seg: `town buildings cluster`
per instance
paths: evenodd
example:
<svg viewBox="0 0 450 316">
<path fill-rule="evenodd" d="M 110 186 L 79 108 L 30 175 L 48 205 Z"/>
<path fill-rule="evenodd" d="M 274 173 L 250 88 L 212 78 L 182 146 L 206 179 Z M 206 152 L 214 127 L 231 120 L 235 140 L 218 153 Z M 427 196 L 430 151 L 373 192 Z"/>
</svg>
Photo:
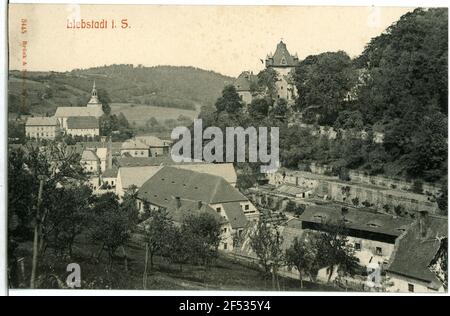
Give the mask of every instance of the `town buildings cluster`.
<svg viewBox="0 0 450 316">
<path fill-rule="evenodd" d="M 59 136 L 66 135 L 95 138 L 95 137 L 100 135 L 99 118 L 104 114 L 101 103 L 98 98 L 96 87 L 94 81 L 90 99 L 86 106 L 70 107 L 58 107 L 53 117 L 31 117 L 26 120 L 25 128 L 26 136 L 31 139 L 46 139 L 53 140 Z"/>
<path fill-rule="evenodd" d="M 280 169 L 243 194 L 237 188 L 237 173 L 232 163 L 208 163 L 204 162 L 176 163 L 169 156 L 171 141 L 152 136 L 137 136 L 124 142 L 114 142 L 104 136 L 97 142 L 79 142 L 69 148 L 80 155 L 81 164 L 90 177 L 90 183 L 96 195 L 112 191 L 121 199 L 130 188 L 137 189 L 137 206 L 141 212 L 151 209 L 166 209 L 176 224 L 181 222 L 188 213 L 208 212 L 217 218 L 221 225 L 222 237 L 219 249 L 226 253 L 232 253 L 245 258 L 257 258 L 248 241 L 249 235 L 264 209 L 287 214 L 286 218 L 281 224 L 281 232 L 284 239 L 283 247 L 288 248 L 295 237 L 300 237 L 307 232 L 323 232 L 325 222 L 343 220 L 348 228 L 348 239 L 361 266 L 368 268 L 376 265 L 391 282 L 386 291 L 429 292 L 444 291 L 445 277 L 440 262 L 445 254 L 447 235 L 447 218 L 437 215 L 436 188 L 429 184 L 422 184 L 422 192 L 412 192 L 413 185 L 406 181 L 379 176 L 371 177 L 352 170 L 349 174 L 350 180 L 342 180 L 330 174 L 326 166 L 311 165 L 308 171 Z M 53 139 L 62 134 L 76 136 L 99 136 L 99 118 L 104 114 L 94 83 L 90 100 L 85 107 L 59 107 L 53 117 L 30 117 L 26 124 L 26 134 L 29 138 L 42 139 Z M 273 54 L 267 56 L 264 66 L 277 72 L 276 97 L 292 103 L 299 94 L 292 80 L 292 72 L 299 63 L 298 57 L 289 53 L 285 43 L 281 40 Z M 245 71 L 239 75 L 234 84 L 240 97 L 245 104 L 250 104 L 255 96 L 254 85 L 257 79 L 253 72 Z M 288 214 L 287 205 L 293 202 L 302 210 L 297 214 Z M 327 266 L 319 271 L 318 279 L 327 279 Z M 295 271 L 284 269 L 280 273 L 296 277 Z M 237 244 L 236 237 L 248 240 Z M 377 139 L 382 142 L 383 135 L 376 135 Z"/>
</svg>

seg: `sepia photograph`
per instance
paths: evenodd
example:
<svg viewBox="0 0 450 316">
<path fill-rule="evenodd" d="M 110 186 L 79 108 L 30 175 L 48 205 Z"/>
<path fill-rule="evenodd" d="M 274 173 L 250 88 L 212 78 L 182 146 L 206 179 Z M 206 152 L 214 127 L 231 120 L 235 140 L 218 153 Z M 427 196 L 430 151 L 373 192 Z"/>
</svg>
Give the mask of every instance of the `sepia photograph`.
<svg viewBox="0 0 450 316">
<path fill-rule="evenodd" d="M 239 5 L 71 4 L 8 3 L 7 8 L 7 56 L 5 108 L 5 200 L 6 285 L 9 292 L 31 294 L 45 290 L 63 290 L 70 295 L 82 290 L 135 290 L 137 295 L 164 291 L 229 293 L 362 294 L 446 294 L 448 286 L 448 7 L 392 6 Z M 271 310 L 271 301 L 224 302 L 222 310 Z M 176 309 L 214 312 L 214 304 L 201 306 L 185 300 Z"/>
</svg>

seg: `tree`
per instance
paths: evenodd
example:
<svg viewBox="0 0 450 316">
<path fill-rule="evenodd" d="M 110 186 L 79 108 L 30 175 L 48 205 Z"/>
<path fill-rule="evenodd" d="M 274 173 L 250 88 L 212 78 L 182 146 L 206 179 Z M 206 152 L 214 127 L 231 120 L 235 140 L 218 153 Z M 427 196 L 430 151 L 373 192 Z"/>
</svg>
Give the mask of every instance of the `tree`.
<svg viewBox="0 0 450 316">
<path fill-rule="evenodd" d="M 180 271 L 182 271 L 182 264 L 188 262 L 190 255 L 190 251 L 189 244 L 186 239 L 182 232 L 180 227 L 173 225 L 169 227 L 168 226 L 166 242 L 163 249 L 163 257 L 167 259 L 170 263 L 179 265 Z"/>
<path fill-rule="evenodd" d="M 272 284 L 274 289 L 276 283 L 278 290 L 279 288 L 278 276 L 277 273 L 279 268 L 282 264 L 284 259 L 284 254 L 282 249 L 283 239 L 277 227 L 273 224 L 269 224 L 266 220 L 260 219 L 255 228 L 250 234 L 250 246 L 255 253 L 259 260 L 259 262 L 263 269 L 265 277 L 272 275 Z"/>
<path fill-rule="evenodd" d="M 147 208 L 145 212 L 148 217 L 142 224 L 144 229 L 144 240 L 146 244 L 148 251 L 150 262 L 150 268 L 152 271 L 154 264 L 154 255 L 161 254 L 168 236 L 168 230 L 172 224 L 171 220 L 166 209 L 151 209 Z"/>
<path fill-rule="evenodd" d="M 99 102 L 102 104 L 102 108 L 103 112 L 107 115 L 110 115 L 111 111 L 111 107 L 110 106 L 111 100 L 107 91 L 107 90 L 100 88 L 98 90 L 97 88 L 97 93 Z"/>
<path fill-rule="evenodd" d="M 279 99 L 278 99 L 274 107 L 273 106 L 272 115 L 274 115 L 276 117 L 282 117 L 286 116 L 289 110 L 288 105 L 286 100 L 282 98 L 281 98 Z"/>
<path fill-rule="evenodd" d="M 118 197 L 111 191 L 96 198 L 93 204 L 92 215 L 90 219 L 90 236 L 93 242 L 98 243 L 101 245 L 99 256 L 104 248 L 107 252 L 108 258 L 107 272 L 110 273 L 113 263 L 114 254 L 118 248 L 125 245 L 130 237 L 129 216 L 119 205 Z"/>
<path fill-rule="evenodd" d="M 52 194 L 48 196 L 43 206 L 49 209 L 45 221 L 45 226 L 43 224 L 40 251 L 44 253 L 47 246 L 51 246 L 57 255 L 62 255 L 66 253 L 71 257 L 73 247 L 76 237 L 80 235 L 87 223 L 88 213 L 90 210 L 89 202 L 91 198 L 92 192 L 88 186 L 83 185 L 81 186 L 73 186 L 56 188 Z"/>
<path fill-rule="evenodd" d="M 286 265 L 289 267 L 295 267 L 299 273 L 300 285 L 303 289 L 303 274 L 308 274 L 310 277 L 310 279 L 314 279 L 314 276 L 317 275 L 319 268 L 317 260 L 316 243 L 314 235 L 310 234 L 306 234 L 300 238 L 296 236 L 289 248 L 285 250 L 285 255 Z"/>
<path fill-rule="evenodd" d="M 363 129 L 364 125 L 363 117 L 360 111 L 357 110 L 353 111 L 347 110 L 343 110 L 345 111 L 340 111 L 338 116 L 334 124 L 335 129 L 351 130 L 355 130 L 360 131 Z"/>
<path fill-rule="evenodd" d="M 248 108 L 249 113 L 253 118 L 265 117 L 268 115 L 270 106 L 266 99 L 262 98 L 256 98 L 258 99 L 253 99 L 251 103 Z"/>
<path fill-rule="evenodd" d="M 343 221 L 333 222 L 330 221 L 322 224 L 322 232 L 318 234 L 316 241 L 316 247 L 318 255 L 317 259 L 320 266 L 329 268 L 328 283 L 331 279 L 335 268 L 338 266 L 340 271 L 347 274 L 354 274 L 354 273 L 358 265 L 358 261 L 354 254 L 354 248 L 349 244 L 347 236 L 347 230 Z"/>
<path fill-rule="evenodd" d="M 137 206 L 137 188 L 135 185 L 131 185 L 125 192 L 120 207 L 123 212 L 127 214 L 128 220 L 128 225 L 131 232 L 135 231 L 138 223 L 140 219 L 139 216 L 139 210 Z M 128 271 L 128 260 L 125 246 L 123 245 L 121 246 L 124 257 L 125 270 Z"/>
<path fill-rule="evenodd" d="M 265 97 L 267 97 L 272 101 L 277 99 L 277 92 L 276 83 L 278 80 L 278 75 L 276 71 L 272 68 L 267 68 L 260 72 L 257 76 L 257 84 L 255 88 L 257 90 L 256 93 L 260 94 Z"/>
<path fill-rule="evenodd" d="M 232 85 L 228 85 L 223 89 L 222 94 L 222 96 L 218 98 L 215 104 L 215 106 L 218 112 L 236 113 L 238 112 L 242 109 L 243 105 L 241 100 L 237 92 L 235 87 Z"/>
<path fill-rule="evenodd" d="M 15 215 L 18 220 L 18 224 L 12 233 L 17 234 L 25 233 L 29 234 L 32 227 L 34 231 L 33 246 L 32 272 L 31 274 L 30 287 L 34 289 L 39 263 L 39 259 L 45 240 L 42 234 L 48 224 L 47 220 L 50 208 L 43 202 L 54 193 L 57 187 L 70 184 L 78 184 L 86 180 L 79 162 L 80 156 L 72 152 L 62 143 L 49 142 L 44 145 L 38 146 L 30 145 L 22 149 L 11 151 L 9 156 L 11 160 L 8 165 L 8 172 L 9 178 L 8 193 L 9 210 Z"/>
<path fill-rule="evenodd" d="M 310 122 L 316 122 L 317 117 L 319 125 L 330 125 L 332 126 L 344 104 L 347 102 L 346 98 L 351 90 L 356 85 L 357 79 L 357 73 L 349 56 L 342 50 L 337 52 L 328 52 L 317 55 L 307 56 L 297 67 L 294 75 L 294 79 L 299 95 L 296 101 L 296 109 L 303 112 L 303 117 Z"/>
<path fill-rule="evenodd" d="M 204 212 L 200 213 L 188 213 L 183 219 L 181 229 L 182 234 L 185 239 L 190 250 L 190 260 L 195 263 L 199 263 L 206 267 L 218 256 L 218 249 L 221 239 L 221 225 L 218 219 L 212 214 Z"/>
</svg>

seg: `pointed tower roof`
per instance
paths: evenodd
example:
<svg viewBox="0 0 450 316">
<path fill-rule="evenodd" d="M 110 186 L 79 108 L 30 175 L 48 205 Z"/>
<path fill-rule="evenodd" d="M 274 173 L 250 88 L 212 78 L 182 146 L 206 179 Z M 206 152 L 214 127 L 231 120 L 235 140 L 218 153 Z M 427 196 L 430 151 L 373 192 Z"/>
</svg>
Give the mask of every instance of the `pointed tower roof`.
<svg viewBox="0 0 450 316">
<path fill-rule="evenodd" d="M 101 104 L 98 98 L 97 93 L 95 82 L 95 80 L 94 79 L 93 87 L 91 93 L 91 97 L 87 105 L 88 106 L 96 106 L 100 105 L 101 107 Z"/>
<path fill-rule="evenodd" d="M 285 67 L 292 67 L 297 66 L 298 62 L 298 57 L 294 56 L 291 55 L 287 49 L 286 44 L 285 44 L 282 39 L 277 45 L 276 51 L 275 52 L 272 57 L 271 57 L 266 60 L 266 66 Z"/>
</svg>

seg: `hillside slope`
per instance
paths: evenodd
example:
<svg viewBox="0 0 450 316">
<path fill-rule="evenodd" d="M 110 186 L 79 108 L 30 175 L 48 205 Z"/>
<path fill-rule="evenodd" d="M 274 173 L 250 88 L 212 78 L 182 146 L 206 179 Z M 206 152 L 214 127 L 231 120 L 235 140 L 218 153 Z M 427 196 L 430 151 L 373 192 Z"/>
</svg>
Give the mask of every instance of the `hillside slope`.
<svg viewBox="0 0 450 316">
<path fill-rule="evenodd" d="M 16 112 L 23 107 L 23 111 L 39 114 L 53 114 L 57 106 L 79 106 L 87 103 L 94 79 L 99 90 L 105 90 L 111 99 L 112 103 L 130 103 L 192 110 L 203 105 L 213 104 L 226 84 L 232 82 L 233 78 L 213 72 L 191 67 L 167 66 L 145 67 L 129 65 L 111 65 L 86 69 L 78 69 L 63 73 L 51 72 L 28 72 L 26 81 L 22 80 L 21 72 L 15 71 L 9 71 L 9 89 L 8 93 L 9 107 L 9 112 Z M 23 87 L 25 87 L 26 94 L 24 107 L 21 103 Z"/>
</svg>

